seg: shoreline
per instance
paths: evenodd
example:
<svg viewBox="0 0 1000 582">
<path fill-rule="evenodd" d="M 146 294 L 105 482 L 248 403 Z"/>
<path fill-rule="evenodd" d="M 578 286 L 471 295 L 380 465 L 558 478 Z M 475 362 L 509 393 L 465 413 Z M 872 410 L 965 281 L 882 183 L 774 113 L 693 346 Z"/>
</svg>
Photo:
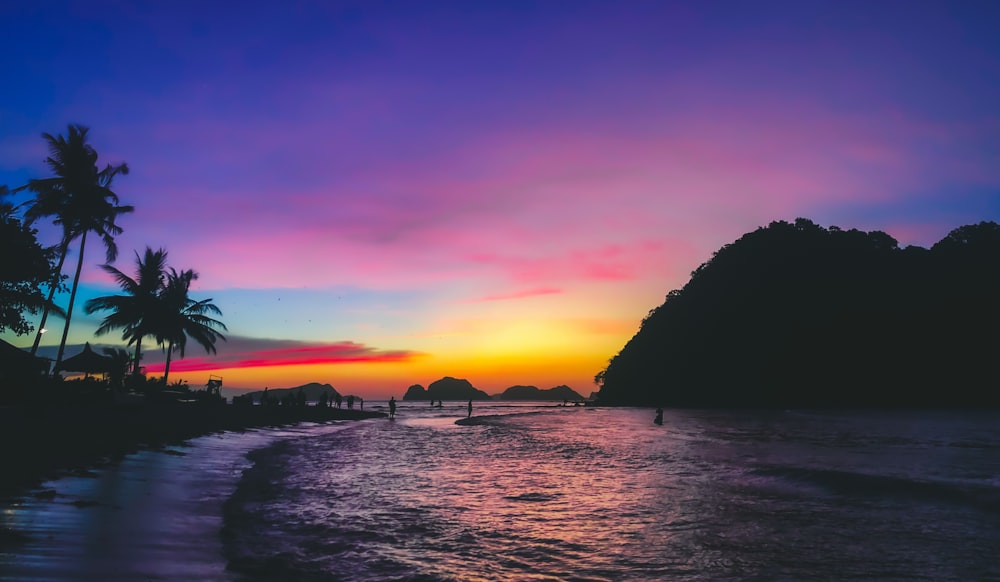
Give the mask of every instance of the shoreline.
<svg viewBox="0 0 1000 582">
<path fill-rule="evenodd" d="M 161 449 L 143 448 L 115 462 L 92 467 L 84 474 L 64 475 L 17 499 L 4 504 L 3 526 L 6 530 L 6 543 L 0 539 L 0 579 L 13 582 L 89 580 L 120 581 L 159 580 L 195 580 L 207 582 L 232 582 L 221 532 L 224 524 L 223 505 L 236 489 L 245 470 L 253 465 L 247 453 L 293 435 L 305 435 L 329 427 L 336 430 L 352 423 L 319 425 L 305 423 L 293 426 L 269 427 L 240 432 L 221 432 L 193 438 L 181 445 L 171 445 Z"/>
<path fill-rule="evenodd" d="M 323 423 L 338 420 L 359 420 L 387 416 L 381 412 L 307 406 L 242 407 L 226 404 L 143 403 L 136 405 L 99 404 L 82 406 L 18 406 L 0 407 L 0 438 L 6 445 L 0 489 L 0 499 L 14 498 L 27 494 L 47 480 L 67 475 L 84 474 L 91 468 L 113 463 L 130 454 L 145 448 L 157 449 L 201 436 L 228 431 L 243 431 L 255 428 L 293 425 L 304 422 Z"/>
</svg>

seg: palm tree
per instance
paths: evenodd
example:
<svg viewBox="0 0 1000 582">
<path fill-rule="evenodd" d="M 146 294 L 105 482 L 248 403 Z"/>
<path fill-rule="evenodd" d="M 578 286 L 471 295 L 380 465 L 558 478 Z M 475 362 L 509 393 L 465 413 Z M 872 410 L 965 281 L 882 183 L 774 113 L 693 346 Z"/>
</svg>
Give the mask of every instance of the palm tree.
<svg viewBox="0 0 1000 582">
<path fill-rule="evenodd" d="M 124 379 L 127 374 L 131 360 L 131 356 L 127 350 L 121 348 L 109 347 L 105 347 L 101 349 L 105 355 L 111 358 L 111 363 L 108 376 L 110 385 L 114 389 L 121 389 L 124 384 Z"/>
<path fill-rule="evenodd" d="M 122 339 L 136 345 L 133 372 L 138 374 L 141 355 L 141 346 L 144 336 L 154 333 L 154 327 L 161 311 L 160 296 L 165 288 L 165 274 L 167 252 L 162 248 L 155 251 L 147 247 L 143 258 L 136 253 L 137 270 L 135 278 L 130 277 L 118 269 L 108 264 L 102 265 L 103 269 L 113 277 L 125 294 L 98 297 L 88 300 L 84 307 L 86 313 L 91 314 L 97 311 L 111 311 L 95 332 L 97 336 L 115 329 L 122 329 Z"/>
<path fill-rule="evenodd" d="M 62 268 L 72 241 L 80 238 L 77 264 L 66 314 L 66 319 L 54 370 L 58 371 L 65 348 L 85 253 L 87 234 L 93 232 L 101 237 L 105 245 L 107 263 L 113 262 L 117 256 L 117 247 L 113 238 L 123 231 L 115 222 L 119 216 L 133 211 L 135 207 L 119 204 L 119 198 L 111 189 L 112 180 L 119 174 L 128 174 L 127 164 L 109 165 L 99 170 L 96 164 L 99 155 L 87 141 L 88 128 L 70 124 L 68 128 L 68 137 L 41 134 L 48 143 L 50 155 L 45 161 L 53 173 L 53 177 L 33 180 L 17 190 L 26 188 L 37 195 L 24 214 L 28 224 L 42 217 L 55 217 L 54 223 L 61 226 L 63 231 L 59 249 L 58 265 L 49 290 L 48 303 L 51 303 L 61 277 Z M 38 331 L 44 328 L 49 310 L 44 310 Z M 38 333 L 31 352 L 37 351 L 40 337 Z"/>
<path fill-rule="evenodd" d="M 160 303 L 161 311 L 152 331 L 161 347 L 166 342 L 167 357 L 164 371 L 163 384 L 167 384 L 172 354 L 175 349 L 179 352 L 180 358 L 184 357 L 188 337 L 192 338 L 209 353 L 216 353 L 215 342 L 219 339 L 227 339 L 215 329 L 227 330 L 226 326 L 220 321 L 208 315 L 222 315 L 221 310 L 211 302 L 212 298 L 196 301 L 189 297 L 190 284 L 199 276 L 191 269 L 179 272 L 171 268 L 166 284 L 160 295 Z"/>
<path fill-rule="evenodd" d="M 50 310 L 50 305 L 53 305 L 54 296 L 64 278 L 62 274 L 63 267 L 67 253 L 69 242 L 66 238 L 66 233 L 64 232 L 63 238 L 59 245 L 57 250 L 58 258 L 57 264 L 54 270 L 52 279 L 48 285 L 49 289 L 46 299 L 46 305 L 42 312 L 42 316 L 40 320 L 31 351 L 32 356 L 36 354 L 45 327 Z M 65 312 L 62 312 L 62 316 L 65 316 Z"/>
</svg>

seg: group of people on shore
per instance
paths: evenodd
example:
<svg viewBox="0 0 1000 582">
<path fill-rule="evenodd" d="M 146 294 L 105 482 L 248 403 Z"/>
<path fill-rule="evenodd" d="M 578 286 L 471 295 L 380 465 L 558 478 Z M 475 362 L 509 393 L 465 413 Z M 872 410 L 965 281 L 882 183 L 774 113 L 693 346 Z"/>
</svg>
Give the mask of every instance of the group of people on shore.
<svg viewBox="0 0 1000 582">
<path fill-rule="evenodd" d="M 270 388 L 265 388 L 259 399 L 260 406 L 307 406 L 307 397 L 302 387 L 296 391 L 288 391 L 280 398 L 268 393 Z M 356 401 L 360 404 L 360 409 L 364 410 L 364 399 L 350 394 L 345 398 L 338 393 L 329 394 L 323 391 L 316 405 L 323 408 L 330 407 L 342 408 L 346 400 L 347 409 L 353 409 Z M 243 396 L 237 396 L 233 398 L 234 404 L 242 404 L 244 400 L 250 405 L 254 404 L 252 395 L 248 394 Z"/>
<path fill-rule="evenodd" d="M 320 397 L 318 404 L 321 407 L 334 407 L 341 409 L 345 401 L 348 409 L 353 409 L 356 400 L 359 401 L 360 409 L 364 410 L 364 399 L 353 395 L 349 395 L 345 398 L 338 393 L 334 393 L 331 399 L 325 391 Z"/>
<path fill-rule="evenodd" d="M 389 419 L 394 419 L 396 411 L 396 401 L 393 395 L 390 399 L 388 404 L 389 410 Z M 471 399 L 468 402 L 467 411 L 468 409 L 467 417 L 471 417 L 472 412 L 473 408 L 473 403 Z M 443 401 L 437 400 L 439 408 L 443 406 Z M 435 406 L 434 404 L 435 400 L 431 400 L 430 403 L 431 407 Z"/>
</svg>

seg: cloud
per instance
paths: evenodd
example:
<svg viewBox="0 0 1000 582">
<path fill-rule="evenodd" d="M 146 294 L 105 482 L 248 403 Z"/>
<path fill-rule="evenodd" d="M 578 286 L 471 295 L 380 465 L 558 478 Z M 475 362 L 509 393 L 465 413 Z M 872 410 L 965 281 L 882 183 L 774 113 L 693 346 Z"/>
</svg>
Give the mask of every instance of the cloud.
<svg viewBox="0 0 1000 582">
<path fill-rule="evenodd" d="M 229 341 L 216 344 L 220 354 L 210 357 L 194 357 L 171 361 L 171 371 L 184 372 L 231 368 L 258 368 L 263 367 L 358 363 L 391 363 L 408 362 L 423 356 L 420 352 L 405 350 L 382 350 L 351 341 L 329 343 L 238 337 L 230 337 Z M 163 371 L 163 363 L 157 362 L 146 365 L 147 373 L 159 373 Z M 200 349 L 196 346 L 189 346 L 189 350 Z"/>
<path fill-rule="evenodd" d="M 477 299 L 470 300 L 473 302 L 503 301 L 520 299 L 544 295 L 559 294 L 564 293 L 563 289 L 552 287 L 540 287 L 536 288 L 491 295 Z"/>
<path fill-rule="evenodd" d="M 217 343 L 218 354 L 210 356 L 191 355 L 201 351 L 201 346 L 189 344 L 186 359 L 177 359 L 176 353 L 171 363 L 171 372 L 182 372 L 203 371 L 230 368 L 252 368 L 308 365 L 362 363 L 405 363 L 421 358 L 426 354 L 409 350 L 383 350 L 352 341 L 344 341 L 331 343 L 228 336 L 226 341 Z M 164 351 L 146 341 L 143 351 L 143 363 L 147 373 L 160 374 L 164 371 L 165 357 Z M 55 357 L 56 346 L 40 348 L 40 356 Z M 67 346 L 65 354 L 74 354 L 82 350 L 82 346 Z M 91 345 L 100 354 L 103 347 L 122 347 L 99 344 Z M 128 346 L 128 351 L 134 351 L 134 346 Z"/>
<path fill-rule="evenodd" d="M 641 241 L 630 245 L 608 244 L 596 248 L 572 249 L 561 253 L 538 256 L 495 253 L 480 253 L 467 255 L 466 261 L 500 268 L 512 280 L 524 283 L 552 281 L 569 281 L 611 282 L 630 281 L 640 277 L 664 258 L 664 245 L 656 241 Z M 552 292 L 553 287 L 543 286 L 536 288 Z"/>
</svg>

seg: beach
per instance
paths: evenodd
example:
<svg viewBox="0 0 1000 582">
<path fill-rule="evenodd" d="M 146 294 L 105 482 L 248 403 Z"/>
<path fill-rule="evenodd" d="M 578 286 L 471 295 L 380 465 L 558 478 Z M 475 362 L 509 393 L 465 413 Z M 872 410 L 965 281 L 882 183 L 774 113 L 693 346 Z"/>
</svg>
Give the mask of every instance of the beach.
<svg viewBox="0 0 1000 582">
<path fill-rule="evenodd" d="M 234 489 L 243 470 L 250 466 L 245 452 L 296 432 L 296 427 L 221 433 L 192 439 L 182 446 L 169 445 L 156 450 L 145 449 L 114 462 L 77 474 L 45 482 L 43 487 L 9 505 L 0 521 L 12 539 L 0 544 L 0 579 L 13 581 L 62 580 L 228 580 L 219 532 L 223 524 L 221 506 Z"/>
<path fill-rule="evenodd" d="M 3 475 L 0 479 L 0 497 L 16 496 L 48 479 L 63 475 L 85 472 L 91 467 L 105 465 L 144 448 L 155 448 L 222 431 L 241 431 L 257 427 L 284 426 L 302 422 L 322 423 L 338 420 L 355 420 L 384 416 L 382 412 L 307 406 L 248 406 L 242 407 L 224 404 L 166 402 L 125 405 L 105 403 L 71 406 L 20 406 L 0 407 L 0 438 L 5 445 Z"/>
</svg>

